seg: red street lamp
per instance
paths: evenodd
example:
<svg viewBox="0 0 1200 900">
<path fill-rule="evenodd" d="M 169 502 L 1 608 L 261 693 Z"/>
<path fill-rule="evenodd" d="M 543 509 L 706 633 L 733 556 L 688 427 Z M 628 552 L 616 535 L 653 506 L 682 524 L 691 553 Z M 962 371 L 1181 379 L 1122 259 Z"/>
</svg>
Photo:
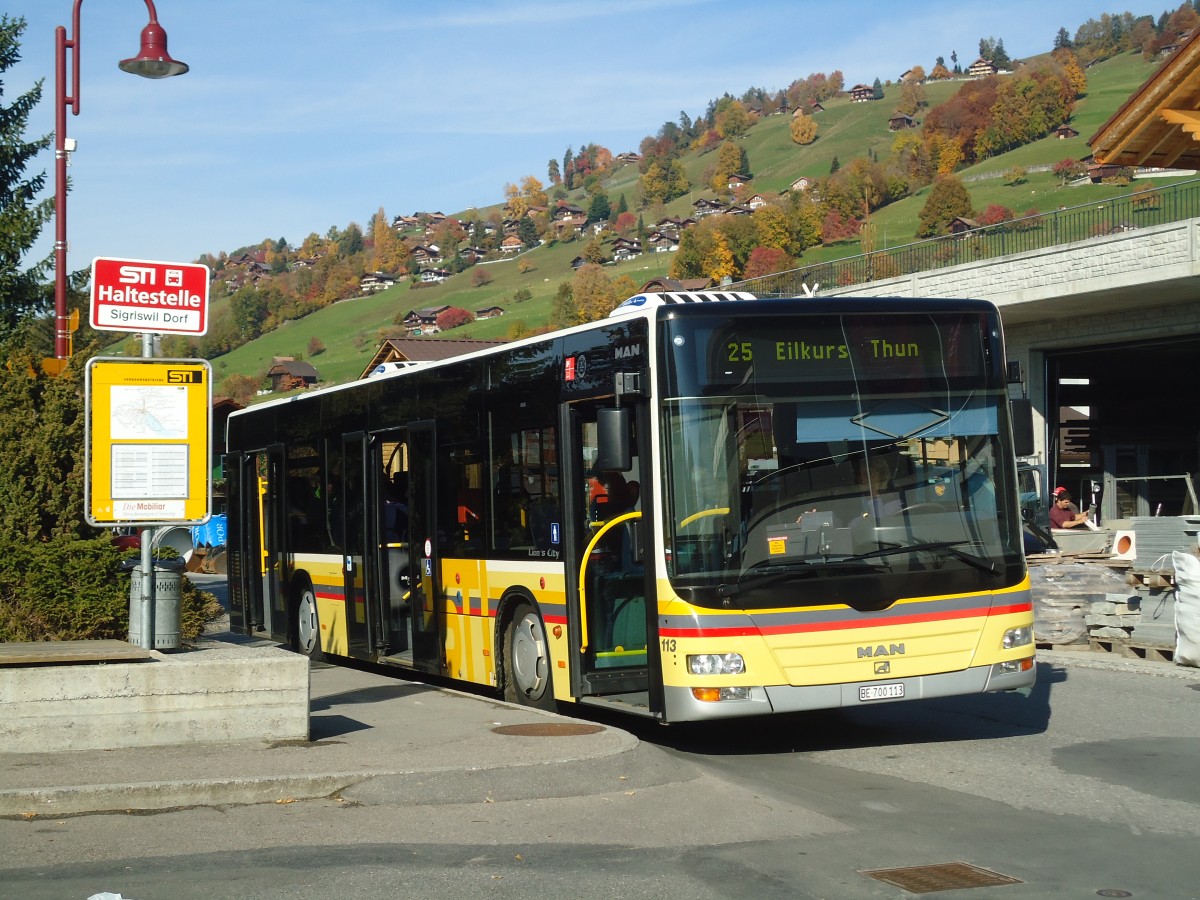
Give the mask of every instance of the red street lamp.
<svg viewBox="0 0 1200 900">
<path fill-rule="evenodd" d="M 66 108 L 70 107 L 73 115 L 79 115 L 80 6 L 83 0 L 75 0 L 72 17 L 72 37 L 68 39 L 65 27 L 56 27 L 56 108 L 55 143 L 56 175 L 55 210 L 55 358 L 62 360 L 69 357 L 70 335 L 67 318 L 67 241 L 66 218 L 68 143 L 66 135 Z M 162 78 L 186 73 L 190 67 L 168 55 L 166 31 L 158 24 L 153 0 L 144 0 L 151 19 L 141 33 L 140 51 L 136 56 L 119 62 L 119 69 L 148 78 Z M 71 58 L 71 95 L 66 94 L 68 54 Z"/>
</svg>

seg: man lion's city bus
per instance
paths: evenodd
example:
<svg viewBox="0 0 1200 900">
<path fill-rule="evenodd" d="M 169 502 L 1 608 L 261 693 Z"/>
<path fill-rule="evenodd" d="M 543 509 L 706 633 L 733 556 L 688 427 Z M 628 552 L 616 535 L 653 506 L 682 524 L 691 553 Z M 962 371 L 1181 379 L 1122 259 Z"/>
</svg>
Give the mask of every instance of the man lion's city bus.
<svg viewBox="0 0 1200 900">
<path fill-rule="evenodd" d="M 278 640 L 313 658 L 352 658 L 489 686 L 511 701 L 551 709 L 560 701 L 597 704 L 670 723 L 1022 689 L 1034 684 L 1033 612 L 1023 544 L 1000 314 L 992 304 L 976 300 L 757 298 L 747 293 L 638 294 L 607 319 L 244 409 L 228 419 L 229 573 L 233 630 Z"/>
</svg>

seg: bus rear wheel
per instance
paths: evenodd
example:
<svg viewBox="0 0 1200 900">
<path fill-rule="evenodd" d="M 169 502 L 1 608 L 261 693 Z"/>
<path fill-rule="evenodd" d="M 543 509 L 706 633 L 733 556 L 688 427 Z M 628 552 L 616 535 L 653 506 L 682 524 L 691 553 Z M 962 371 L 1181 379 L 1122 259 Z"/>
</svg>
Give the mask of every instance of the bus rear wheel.
<svg viewBox="0 0 1200 900">
<path fill-rule="evenodd" d="M 317 603 L 315 591 L 310 583 L 306 581 L 299 592 L 295 607 L 296 622 L 295 627 L 295 647 L 297 651 L 311 660 L 318 661 L 323 659 Z"/>
<path fill-rule="evenodd" d="M 504 690 L 504 696 L 507 701 L 550 711 L 556 710 L 551 677 L 551 666 L 546 635 L 542 619 L 529 603 L 522 603 L 517 606 L 505 632 L 504 649 L 506 667 Z"/>
</svg>

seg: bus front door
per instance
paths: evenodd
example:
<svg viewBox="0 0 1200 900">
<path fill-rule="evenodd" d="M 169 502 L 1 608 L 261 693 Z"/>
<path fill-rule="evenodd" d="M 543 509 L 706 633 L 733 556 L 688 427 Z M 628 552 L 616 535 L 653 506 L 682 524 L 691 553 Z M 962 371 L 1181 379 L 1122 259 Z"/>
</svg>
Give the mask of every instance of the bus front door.
<svg viewBox="0 0 1200 900">
<path fill-rule="evenodd" d="M 645 428 L 631 428 L 632 466 L 624 472 L 597 470 L 597 409 L 612 402 L 573 404 L 563 431 L 568 435 L 570 456 L 568 514 L 571 519 L 568 540 L 572 550 L 567 563 L 568 601 L 571 605 L 572 643 L 579 650 L 572 662 L 572 674 L 582 696 L 602 695 L 628 703 L 639 712 L 650 713 L 658 703 L 649 693 L 648 646 L 652 641 L 656 611 L 651 586 L 652 566 L 648 565 L 643 550 L 646 536 L 642 519 L 650 497 L 640 488 L 650 460 L 638 436 L 646 433 Z"/>
</svg>

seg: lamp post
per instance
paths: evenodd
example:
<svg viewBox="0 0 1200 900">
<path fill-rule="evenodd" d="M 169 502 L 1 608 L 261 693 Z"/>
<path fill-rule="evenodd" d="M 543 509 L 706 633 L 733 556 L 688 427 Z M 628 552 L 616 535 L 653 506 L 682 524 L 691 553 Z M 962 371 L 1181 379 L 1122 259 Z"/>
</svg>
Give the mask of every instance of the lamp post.
<svg viewBox="0 0 1200 900">
<path fill-rule="evenodd" d="M 80 12 L 81 0 L 75 0 L 72 17 L 72 36 L 68 38 L 65 26 L 56 27 L 56 102 L 55 147 L 56 177 L 55 206 L 55 357 L 61 361 L 69 356 L 70 334 L 67 318 L 67 235 L 66 222 L 68 153 L 75 148 L 66 136 L 66 108 L 70 107 L 73 115 L 79 114 Z M 120 70 L 150 78 L 162 78 L 186 73 L 189 68 L 186 64 L 171 58 L 167 50 L 167 35 L 159 24 L 153 0 L 144 0 L 150 19 L 141 33 L 140 51 L 136 56 L 119 62 Z M 67 95 L 68 55 L 71 69 L 71 92 Z"/>
</svg>

